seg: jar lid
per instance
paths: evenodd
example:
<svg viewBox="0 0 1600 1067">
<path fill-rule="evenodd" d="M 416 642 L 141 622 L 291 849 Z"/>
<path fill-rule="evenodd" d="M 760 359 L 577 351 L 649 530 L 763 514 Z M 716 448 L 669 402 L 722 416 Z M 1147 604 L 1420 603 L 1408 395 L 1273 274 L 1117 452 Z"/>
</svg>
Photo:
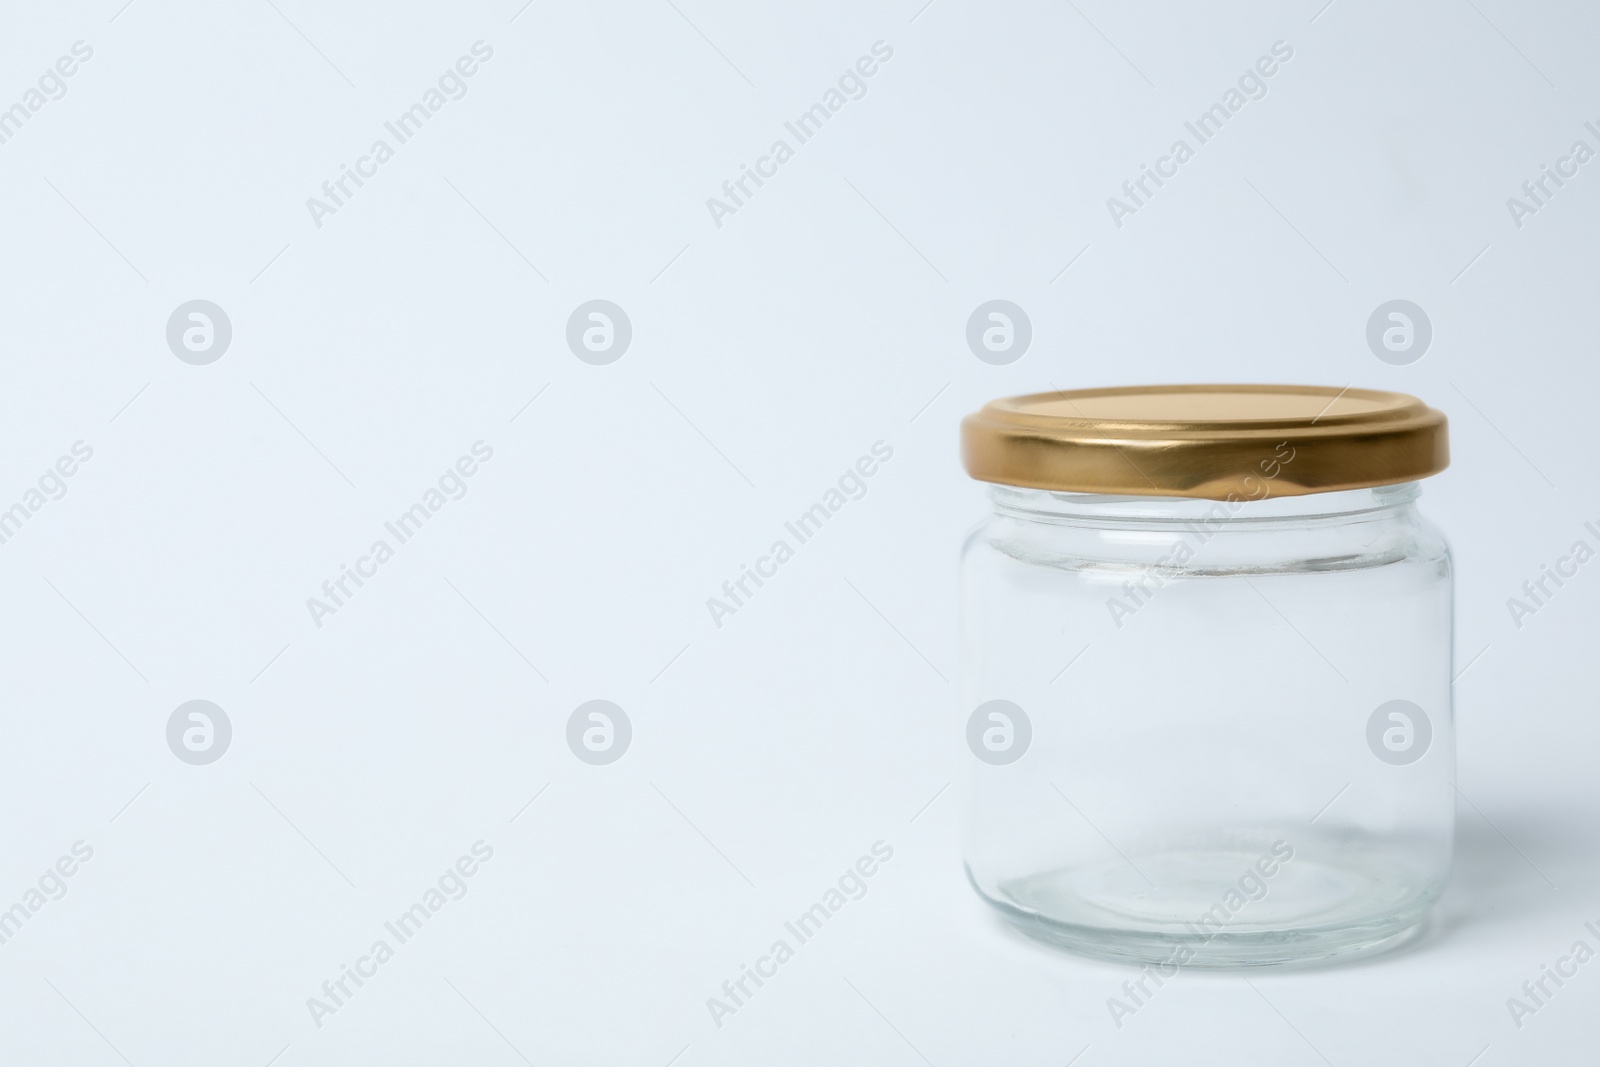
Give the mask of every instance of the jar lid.
<svg viewBox="0 0 1600 1067">
<path fill-rule="evenodd" d="M 1348 490 L 1410 481 L 1442 471 L 1448 464 L 1447 419 L 1408 394 L 1346 387 L 1259 385 L 1174 385 L 1056 391 L 995 400 L 962 421 L 962 452 L 966 471 L 977 480 L 1044 490 L 1118 495 L 1253 499 Z"/>
</svg>

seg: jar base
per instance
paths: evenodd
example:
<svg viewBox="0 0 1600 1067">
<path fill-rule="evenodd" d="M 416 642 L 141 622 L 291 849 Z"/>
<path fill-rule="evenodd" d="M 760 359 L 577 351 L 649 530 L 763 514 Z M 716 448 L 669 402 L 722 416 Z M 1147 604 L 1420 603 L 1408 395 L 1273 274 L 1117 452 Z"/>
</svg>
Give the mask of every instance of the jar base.
<svg viewBox="0 0 1600 1067">
<path fill-rule="evenodd" d="M 1141 858 L 1140 865 L 1156 882 L 1124 865 L 1056 870 L 986 886 L 967 868 L 968 878 L 978 894 L 1026 934 L 1086 956 L 1114 962 L 1208 968 L 1236 968 L 1309 963 L 1377 953 L 1394 948 L 1419 934 L 1440 888 L 1393 874 L 1309 864 L 1297 856 L 1295 872 L 1299 882 L 1256 897 L 1220 889 L 1211 871 L 1240 871 L 1240 856 L 1172 854 Z M 1188 882 L 1173 878 L 1179 872 L 1193 876 Z M 1245 887 L 1265 890 L 1264 881 Z"/>
</svg>

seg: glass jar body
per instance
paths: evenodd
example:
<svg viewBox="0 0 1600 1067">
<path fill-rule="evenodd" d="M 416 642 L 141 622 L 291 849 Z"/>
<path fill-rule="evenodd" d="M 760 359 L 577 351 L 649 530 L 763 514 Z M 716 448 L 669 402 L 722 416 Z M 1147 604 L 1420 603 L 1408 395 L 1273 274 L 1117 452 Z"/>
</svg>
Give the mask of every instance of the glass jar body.
<svg viewBox="0 0 1600 1067">
<path fill-rule="evenodd" d="M 963 710 L 974 758 L 964 850 L 969 878 L 979 894 L 1028 932 L 1095 956 L 1167 966 L 1276 964 L 1375 950 L 1416 931 L 1446 882 L 1453 837 L 1452 582 L 1448 546 L 1416 510 L 1417 486 L 1407 485 L 1250 501 L 1092 496 L 993 486 L 994 514 L 969 538 L 963 554 Z"/>
</svg>

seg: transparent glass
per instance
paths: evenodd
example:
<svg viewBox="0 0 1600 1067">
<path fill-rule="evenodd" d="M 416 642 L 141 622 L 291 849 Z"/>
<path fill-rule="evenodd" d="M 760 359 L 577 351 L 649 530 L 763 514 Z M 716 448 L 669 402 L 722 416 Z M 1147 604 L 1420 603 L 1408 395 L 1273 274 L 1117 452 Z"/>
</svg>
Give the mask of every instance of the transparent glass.
<svg viewBox="0 0 1600 1067">
<path fill-rule="evenodd" d="M 1167 967 L 1277 964 L 1375 951 L 1417 931 L 1447 880 L 1453 838 L 1452 571 L 1446 540 L 1415 509 L 1420 488 L 1410 483 L 1373 489 L 1243 501 L 1081 495 L 992 486 L 993 514 L 968 540 L 963 553 L 963 706 L 974 763 L 964 849 L 969 879 L 979 894 L 1025 931 L 1089 955 Z"/>
</svg>

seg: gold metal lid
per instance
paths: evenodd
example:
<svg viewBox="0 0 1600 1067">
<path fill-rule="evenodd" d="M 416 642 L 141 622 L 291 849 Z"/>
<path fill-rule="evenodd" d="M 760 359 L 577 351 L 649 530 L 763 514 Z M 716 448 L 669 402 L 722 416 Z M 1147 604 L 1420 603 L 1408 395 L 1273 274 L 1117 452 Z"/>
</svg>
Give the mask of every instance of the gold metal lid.
<svg viewBox="0 0 1600 1067">
<path fill-rule="evenodd" d="M 1056 491 L 1122 495 L 1252 499 L 1355 489 L 1410 481 L 1442 471 L 1448 462 L 1447 417 L 1408 394 L 1343 387 L 1259 385 L 1176 385 L 1058 391 L 996 400 L 962 421 L 962 454 L 967 473 L 981 481 Z"/>
</svg>

